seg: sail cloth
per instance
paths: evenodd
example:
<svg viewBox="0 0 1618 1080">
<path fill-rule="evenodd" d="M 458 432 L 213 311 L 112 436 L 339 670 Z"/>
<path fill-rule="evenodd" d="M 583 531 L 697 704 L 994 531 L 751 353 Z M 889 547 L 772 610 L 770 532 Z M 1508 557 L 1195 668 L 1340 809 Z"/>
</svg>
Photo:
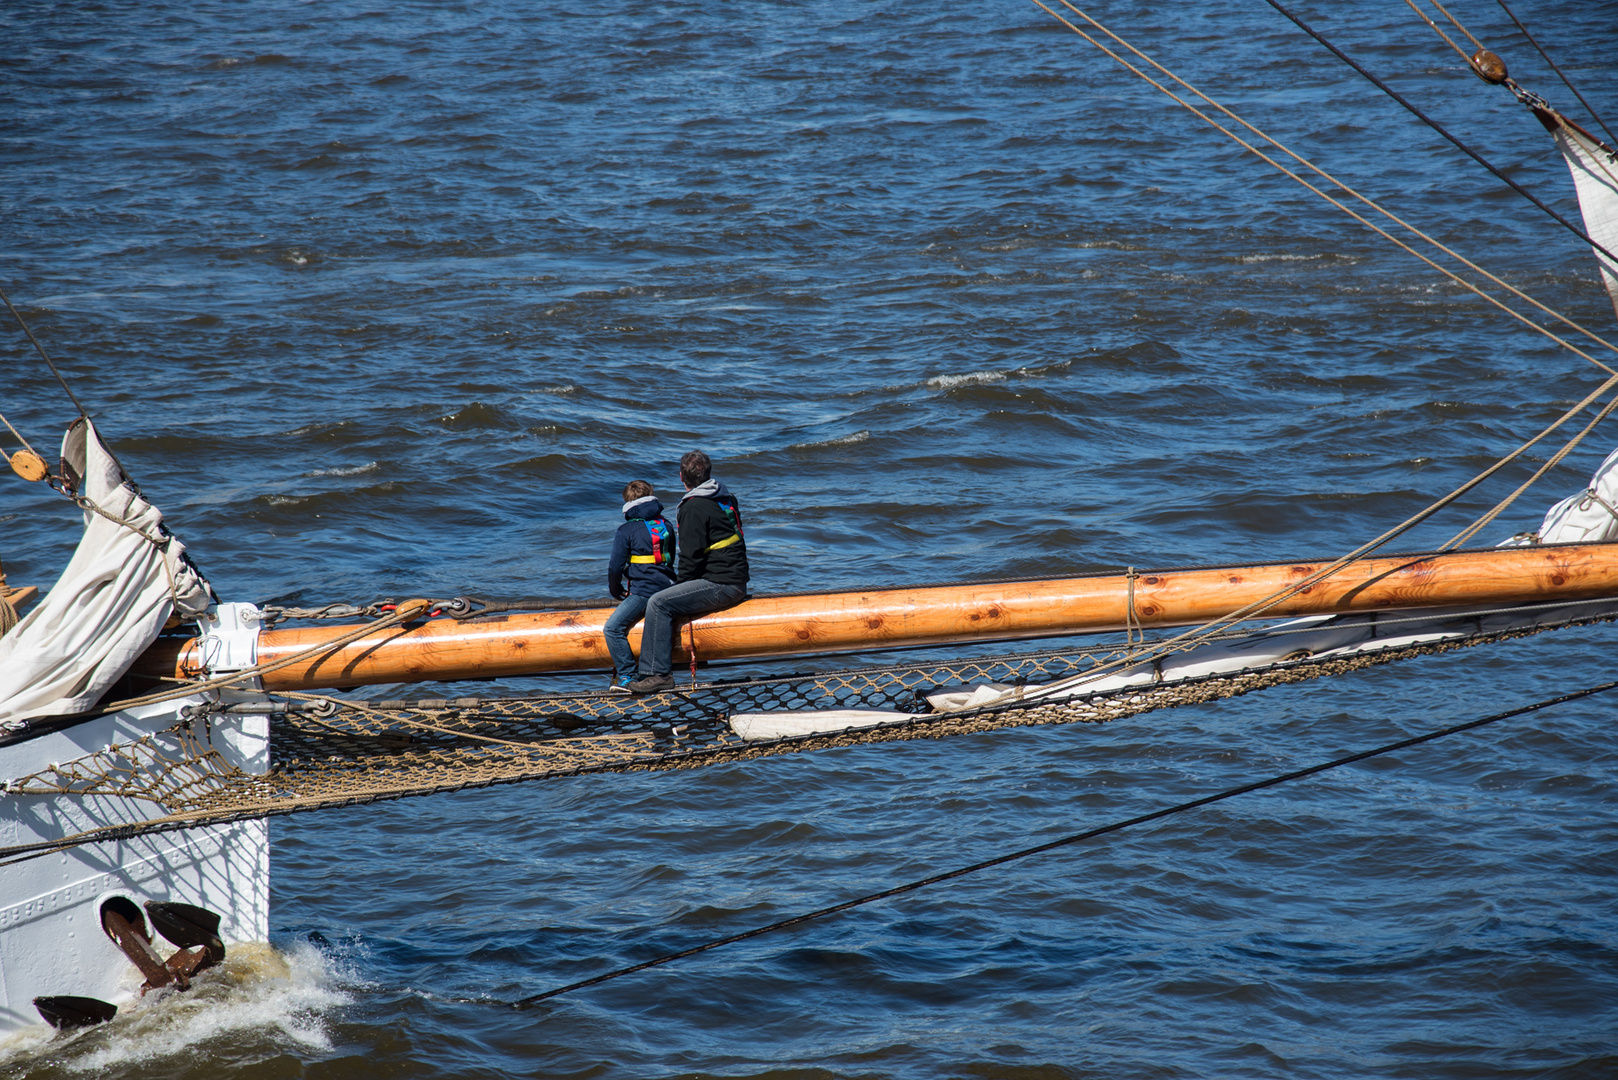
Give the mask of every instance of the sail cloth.
<svg viewBox="0 0 1618 1080">
<path fill-rule="evenodd" d="M 69 474 L 75 474 L 86 526 L 79 546 L 55 587 L 0 643 L 0 724 L 11 726 L 30 717 L 87 711 L 154 641 L 171 613 L 192 617 L 206 610 L 213 591 L 186 557 L 184 545 L 162 526 L 162 513 L 133 488 L 87 418 L 79 418 L 64 435 L 61 458 Z"/>
<path fill-rule="evenodd" d="M 1535 114 L 1554 137 L 1570 169 L 1589 238 L 1618 255 L 1618 155 L 1578 125 L 1548 108 L 1534 107 Z M 1609 297 L 1618 313 L 1618 265 L 1596 250 L 1596 256 Z"/>
<path fill-rule="evenodd" d="M 1595 543 L 1618 539 L 1618 449 L 1614 449 L 1595 471 L 1585 489 L 1558 502 L 1548 510 L 1538 531 L 1533 533 L 1519 533 L 1497 544 L 1500 548 L 1562 543 Z"/>
<path fill-rule="evenodd" d="M 1506 547 L 1536 543 L 1593 543 L 1618 539 L 1618 450 L 1614 450 L 1603 461 L 1592 476 L 1587 488 L 1558 502 L 1549 509 L 1535 539 L 1514 537 L 1497 546 Z"/>
</svg>

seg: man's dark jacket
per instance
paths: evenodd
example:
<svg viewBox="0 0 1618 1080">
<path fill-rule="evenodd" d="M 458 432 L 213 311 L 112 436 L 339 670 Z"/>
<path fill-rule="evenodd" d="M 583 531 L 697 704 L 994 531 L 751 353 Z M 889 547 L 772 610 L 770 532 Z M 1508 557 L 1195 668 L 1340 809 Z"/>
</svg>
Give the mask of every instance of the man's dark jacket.
<svg viewBox="0 0 1618 1080">
<path fill-rule="evenodd" d="M 711 479 L 687 492 L 677 511 L 679 538 L 678 582 L 698 579 L 746 587 L 750 576 L 740 508 L 735 497 L 722 482 Z"/>
</svg>

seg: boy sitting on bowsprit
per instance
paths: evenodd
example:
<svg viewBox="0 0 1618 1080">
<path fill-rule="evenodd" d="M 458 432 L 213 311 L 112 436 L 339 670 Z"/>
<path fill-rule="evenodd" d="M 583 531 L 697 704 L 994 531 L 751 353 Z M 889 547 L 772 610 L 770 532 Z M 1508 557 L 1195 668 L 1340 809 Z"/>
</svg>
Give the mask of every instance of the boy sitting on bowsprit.
<svg viewBox="0 0 1618 1080">
<path fill-rule="evenodd" d="M 678 583 L 653 595 L 646 607 L 639 667 L 640 678 L 629 684 L 629 691 L 636 694 L 653 693 L 673 688 L 672 667 L 673 625 L 676 619 L 688 620 L 737 605 L 745 599 L 749 573 L 741 512 L 736 498 L 723 483 L 712 479 L 710 458 L 699 450 L 684 454 L 680 463 L 681 481 L 687 490 L 678 508 Z"/>
<path fill-rule="evenodd" d="M 630 630 L 640 621 L 651 599 L 675 583 L 676 537 L 668 522 L 661 516 L 663 508 L 649 482 L 635 479 L 622 490 L 624 524 L 617 528 L 607 571 L 609 593 L 621 603 L 605 623 L 604 634 L 616 674 L 610 689 L 627 693 L 627 685 L 636 678 L 636 659 L 627 638 Z"/>
</svg>

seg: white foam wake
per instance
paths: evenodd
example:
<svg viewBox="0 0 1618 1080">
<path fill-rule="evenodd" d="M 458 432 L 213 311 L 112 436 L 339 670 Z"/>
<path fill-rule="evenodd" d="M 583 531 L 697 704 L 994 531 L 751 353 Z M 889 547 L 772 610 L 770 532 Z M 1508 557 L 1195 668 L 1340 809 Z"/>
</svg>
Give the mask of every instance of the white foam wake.
<svg viewBox="0 0 1618 1080">
<path fill-rule="evenodd" d="M 246 1042 L 260 1044 L 266 1054 L 290 1047 L 319 1051 L 332 1046 L 325 1020 L 332 1011 L 352 1000 L 343 987 L 354 983 L 333 960 L 308 943 L 299 942 L 286 952 L 265 944 L 234 945 L 220 968 L 204 973 L 187 993 L 162 992 L 119 1005 L 119 1015 L 108 1024 L 78 1032 L 56 1033 L 42 1023 L 0 1042 L 0 1071 L 23 1076 L 47 1066 L 73 1073 L 97 1073 L 130 1065 L 150 1066 L 182 1054 L 193 1060 L 201 1046 L 228 1039 L 238 1055 Z M 131 967 L 130 984 L 139 980 Z"/>
</svg>

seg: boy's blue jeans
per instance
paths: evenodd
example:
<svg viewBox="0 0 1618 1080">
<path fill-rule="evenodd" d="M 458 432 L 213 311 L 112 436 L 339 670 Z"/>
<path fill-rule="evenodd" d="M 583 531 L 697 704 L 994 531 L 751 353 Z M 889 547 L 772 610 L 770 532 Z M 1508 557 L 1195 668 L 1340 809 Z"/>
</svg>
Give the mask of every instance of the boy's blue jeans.
<svg viewBox="0 0 1618 1080">
<path fill-rule="evenodd" d="M 628 640 L 628 633 L 643 617 L 650 598 L 630 593 L 609 617 L 603 629 L 608 650 L 614 665 L 616 682 L 624 685 L 637 678 L 636 658 Z"/>
</svg>

